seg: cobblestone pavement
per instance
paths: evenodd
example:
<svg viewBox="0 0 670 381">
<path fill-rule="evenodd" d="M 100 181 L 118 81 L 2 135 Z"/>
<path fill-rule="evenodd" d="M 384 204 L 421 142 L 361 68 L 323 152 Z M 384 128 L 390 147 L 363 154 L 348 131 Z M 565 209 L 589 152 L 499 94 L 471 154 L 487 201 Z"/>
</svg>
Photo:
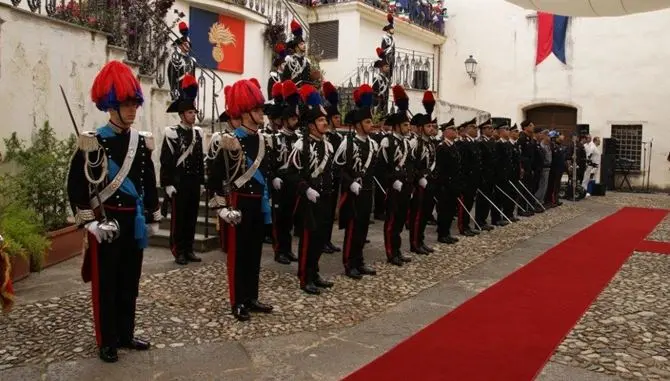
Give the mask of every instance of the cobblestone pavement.
<svg viewBox="0 0 670 381">
<path fill-rule="evenodd" d="M 589 201 L 597 202 L 620 207 L 627 207 L 625 206 L 651 208 L 670 209 L 670 195 L 663 193 L 646 194 L 642 193 L 625 193 L 608 191 L 605 197 L 590 197 Z"/>
<path fill-rule="evenodd" d="M 137 335 L 151 340 L 157 350 L 225 341 L 284 335 L 292 333 L 350 326 L 376 315 L 434 285 L 503 252 L 516 244 L 583 213 L 583 209 L 577 204 L 567 203 L 561 207 L 477 237 L 463 239 L 456 245 L 438 245 L 435 253 L 429 256 L 413 256 L 414 262 L 400 268 L 381 263 L 382 255 L 376 255 L 372 264 L 378 269 L 379 276 L 365 278 L 361 281 L 353 281 L 339 274 L 334 276 L 335 287 L 319 296 L 308 296 L 298 289 L 294 272 L 263 268 L 261 275 L 261 299 L 275 306 L 276 312 L 270 315 L 256 316 L 249 323 L 237 323 L 229 313 L 225 263 L 218 261 L 192 268 L 183 268 L 143 276 L 138 300 Z M 10 315 L 0 317 L 0 328 L 3 343 L 0 347 L 0 370 L 26 364 L 40 364 L 93 357 L 95 353 L 90 307 L 91 303 L 88 289 L 84 288 L 64 295 L 37 302 L 18 305 Z M 381 244 L 376 237 L 369 245 L 369 251 L 381 251 Z M 340 261 L 337 256 L 323 256 L 327 261 Z M 380 230 L 382 224 L 371 225 L 372 230 Z"/>
</svg>

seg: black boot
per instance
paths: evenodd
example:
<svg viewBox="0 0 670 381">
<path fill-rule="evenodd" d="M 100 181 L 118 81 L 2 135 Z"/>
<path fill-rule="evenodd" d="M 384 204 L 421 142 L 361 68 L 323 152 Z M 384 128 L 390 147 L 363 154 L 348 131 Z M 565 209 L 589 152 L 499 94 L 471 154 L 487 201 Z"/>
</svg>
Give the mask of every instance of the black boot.
<svg viewBox="0 0 670 381">
<path fill-rule="evenodd" d="M 189 262 L 200 262 L 203 260 L 199 257 L 197 256 L 192 252 L 190 252 L 186 254 L 185 257 Z"/>
<path fill-rule="evenodd" d="M 375 269 L 371 267 L 366 264 L 364 264 L 358 267 L 358 271 L 363 275 L 377 275 L 377 273 Z"/>
<path fill-rule="evenodd" d="M 99 358 L 103 361 L 109 363 L 114 363 L 118 361 L 118 353 L 116 348 L 112 347 L 101 347 L 99 351 Z"/>
<path fill-rule="evenodd" d="M 150 349 L 151 345 L 150 342 L 136 338 L 133 338 L 129 340 L 124 342 L 120 342 L 119 347 L 124 348 L 135 350 L 142 351 Z"/>
<path fill-rule="evenodd" d="M 421 255 L 427 255 L 430 253 L 421 246 L 418 247 L 415 247 L 411 248 L 411 252 Z"/>
<path fill-rule="evenodd" d="M 285 256 L 292 262 L 296 262 L 298 261 L 298 257 L 293 253 L 291 252 L 287 252 L 289 253 L 285 253 Z"/>
<path fill-rule="evenodd" d="M 307 293 L 313 295 L 319 295 L 322 293 L 321 292 L 316 286 L 313 282 L 308 282 L 310 283 L 306 283 L 305 286 L 301 287 L 302 290 Z"/>
<path fill-rule="evenodd" d="M 334 283 L 325 279 L 321 277 L 321 275 L 317 273 L 315 278 L 314 280 L 314 284 L 316 287 L 323 288 L 330 288 L 334 286 Z"/>
<path fill-rule="evenodd" d="M 188 261 L 185 255 L 183 254 L 178 254 L 176 258 L 175 257 L 175 262 L 180 265 L 187 265 L 188 263 Z"/>
<path fill-rule="evenodd" d="M 283 253 L 276 253 L 274 258 L 276 262 L 287 265 L 291 263 L 291 260 Z"/>
<path fill-rule="evenodd" d="M 388 259 L 388 262 L 392 264 L 400 267 L 403 266 L 405 262 L 404 262 L 399 256 L 395 255 Z"/>
<path fill-rule="evenodd" d="M 362 279 L 362 275 L 358 269 L 357 268 L 353 268 L 351 269 L 346 269 L 345 271 L 345 275 L 350 278 L 353 279 L 358 280 Z"/>
<path fill-rule="evenodd" d="M 422 243 L 421 248 L 425 251 L 429 253 L 433 253 L 434 251 L 434 249 L 424 244 L 426 243 Z"/>
<path fill-rule="evenodd" d="M 262 303 L 255 299 L 249 302 L 246 306 L 250 312 L 261 313 L 271 313 L 273 310 L 273 306 L 272 306 L 268 304 Z"/>
<path fill-rule="evenodd" d="M 328 242 L 326 245 L 334 252 L 340 252 L 341 250 L 341 248 L 337 246 L 335 246 L 332 242 Z"/>
<path fill-rule="evenodd" d="M 245 305 L 243 304 L 238 304 L 232 308 L 232 313 L 234 316 L 238 321 L 246 321 L 250 320 L 250 316 L 249 311 Z"/>
</svg>

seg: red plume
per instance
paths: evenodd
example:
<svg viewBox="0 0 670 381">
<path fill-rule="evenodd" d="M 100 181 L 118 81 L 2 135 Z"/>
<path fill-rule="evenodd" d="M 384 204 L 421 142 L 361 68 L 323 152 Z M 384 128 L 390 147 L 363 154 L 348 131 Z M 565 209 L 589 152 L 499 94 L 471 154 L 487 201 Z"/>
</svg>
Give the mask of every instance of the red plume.
<svg viewBox="0 0 670 381">
<path fill-rule="evenodd" d="M 261 86 L 259 82 L 256 78 L 250 78 L 249 81 L 256 85 L 260 90 L 261 88 Z"/>
<path fill-rule="evenodd" d="M 360 86 L 359 89 L 360 94 L 371 93 L 375 92 L 374 91 L 373 89 L 370 85 L 366 84 L 364 84 Z"/>
<path fill-rule="evenodd" d="M 272 86 L 271 92 L 271 96 L 273 99 L 276 98 L 284 96 L 282 94 L 282 92 L 283 88 L 282 83 L 278 82 Z"/>
<path fill-rule="evenodd" d="M 301 100 L 306 103 L 309 95 L 317 91 L 313 86 L 308 84 L 305 84 L 300 87 L 299 92 Z"/>
<path fill-rule="evenodd" d="M 187 24 L 183 21 L 179 23 L 179 27 L 178 25 L 180 31 L 187 30 L 188 28 Z"/>
<path fill-rule="evenodd" d="M 388 13 L 387 16 L 387 21 L 392 24 L 393 22 L 393 15 L 392 13 Z"/>
<path fill-rule="evenodd" d="M 376 50 L 377 55 L 379 58 L 383 58 L 385 54 L 384 53 L 384 49 L 380 48 L 382 47 L 377 47 Z"/>
<path fill-rule="evenodd" d="M 330 95 L 336 92 L 336 87 L 335 89 L 334 85 L 330 82 L 327 81 L 323 83 L 322 88 L 324 95 L 325 98 L 329 98 Z"/>
<path fill-rule="evenodd" d="M 228 103 L 231 86 L 230 85 L 226 85 L 224 88 L 224 99 L 226 106 L 227 106 Z M 227 108 L 227 107 L 226 108 L 225 106 L 226 110 Z"/>
<path fill-rule="evenodd" d="M 181 85 L 182 88 L 184 89 L 190 86 L 197 85 L 197 81 L 195 77 L 194 76 L 190 74 L 186 74 L 182 80 Z"/>
<path fill-rule="evenodd" d="M 300 24 L 295 20 L 292 20 L 290 24 L 290 27 L 292 32 L 302 28 Z"/>
<path fill-rule="evenodd" d="M 286 99 L 290 96 L 296 94 L 298 91 L 296 86 L 294 82 L 290 80 L 287 80 L 283 82 L 282 91 L 283 98 Z"/>
<path fill-rule="evenodd" d="M 408 99 L 408 97 L 403 87 L 399 85 L 396 85 L 392 87 L 392 91 L 394 99 L 397 103 L 398 100 L 404 99 Z"/>
<path fill-rule="evenodd" d="M 354 103 L 357 104 L 360 102 L 360 91 L 359 89 L 355 89 L 353 92 L 353 95 Z"/>
<path fill-rule="evenodd" d="M 281 43 L 277 43 L 274 50 L 276 54 L 282 54 L 285 50 L 286 49 L 285 44 Z"/>
<path fill-rule="evenodd" d="M 130 68 L 126 65 L 119 61 L 109 61 L 98 74 L 95 79 L 91 89 L 91 98 L 100 110 L 105 111 L 113 107 L 115 103 L 121 103 L 128 99 L 135 99 L 142 100 L 142 90 L 139 82 Z"/>
<path fill-rule="evenodd" d="M 231 98 L 228 103 L 231 117 L 245 113 L 262 106 L 265 102 L 264 98 L 259 87 L 255 85 L 252 81 L 243 79 L 234 83 L 229 94 Z"/>
<path fill-rule="evenodd" d="M 428 91 L 430 90 L 426 91 L 425 92 L 423 96 L 422 103 L 426 104 L 427 103 L 435 103 L 435 100 L 432 91 Z"/>
</svg>

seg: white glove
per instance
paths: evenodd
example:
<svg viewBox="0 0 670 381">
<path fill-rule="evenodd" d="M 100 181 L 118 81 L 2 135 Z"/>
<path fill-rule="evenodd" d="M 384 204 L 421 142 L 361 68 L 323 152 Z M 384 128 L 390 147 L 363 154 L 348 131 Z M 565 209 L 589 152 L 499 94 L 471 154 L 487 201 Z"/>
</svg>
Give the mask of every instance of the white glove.
<svg viewBox="0 0 670 381">
<path fill-rule="evenodd" d="M 95 236 L 99 244 L 104 240 L 111 243 L 114 234 L 112 231 L 102 230 L 98 227 L 99 223 L 98 221 L 94 221 L 85 225 L 85 227 L 89 232 Z"/>
<path fill-rule="evenodd" d="M 320 197 L 320 195 L 317 191 L 310 187 L 310 188 L 307 189 L 306 194 L 307 197 L 311 202 L 316 203 L 318 198 Z"/>
<path fill-rule="evenodd" d="M 419 185 L 420 186 L 425 189 L 428 183 L 425 177 L 424 177 L 420 179 L 418 183 Z"/>
<path fill-rule="evenodd" d="M 392 183 L 393 189 L 394 189 L 399 192 L 401 191 L 403 184 L 403 183 L 398 180 L 395 180 L 393 184 Z"/>
<path fill-rule="evenodd" d="M 360 189 L 363 187 L 357 182 L 352 182 L 351 186 L 350 184 L 350 189 L 355 195 L 359 195 Z"/>
<path fill-rule="evenodd" d="M 147 235 L 150 237 L 156 234 L 158 234 L 157 233 L 159 229 L 159 223 L 157 222 L 153 223 L 151 223 L 146 225 L 146 227 Z"/>
<path fill-rule="evenodd" d="M 272 180 L 272 182 L 273 188 L 276 190 L 280 190 L 283 183 L 283 181 L 279 178 L 277 177 Z"/>
<path fill-rule="evenodd" d="M 242 213 L 237 210 L 231 210 L 227 208 L 223 208 L 219 210 L 218 214 L 224 221 L 225 222 L 232 225 L 237 225 L 241 220 L 241 214 Z"/>
<path fill-rule="evenodd" d="M 165 191 L 168 196 L 168 197 L 172 198 L 173 195 L 177 193 L 177 191 L 175 187 L 173 186 L 167 186 L 165 189 Z"/>
</svg>

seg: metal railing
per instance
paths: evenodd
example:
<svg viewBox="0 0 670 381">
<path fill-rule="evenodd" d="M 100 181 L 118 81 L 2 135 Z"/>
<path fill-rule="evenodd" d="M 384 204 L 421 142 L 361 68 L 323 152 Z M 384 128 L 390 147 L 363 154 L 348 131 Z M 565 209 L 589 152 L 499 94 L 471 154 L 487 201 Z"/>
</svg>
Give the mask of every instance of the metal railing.
<svg viewBox="0 0 670 381">
<path fill-rule="evenodd" d="M 430 90 L 435 91 L 435 76 L 436 70 L 435 55 L 431 53 L 425 53 L 406 49 L 396 48 L 395 64 L 391 78 L 391 85 L 401 84 L 405 89 L 416 90 Z M 357 66 L 353 73 L 340 84 L 344 87 L 357 87 L 364 83 L 371 84 L 379 70 L 373 66 L 376 59 L 370 58 L 359 58 Z"/>
</svg>

